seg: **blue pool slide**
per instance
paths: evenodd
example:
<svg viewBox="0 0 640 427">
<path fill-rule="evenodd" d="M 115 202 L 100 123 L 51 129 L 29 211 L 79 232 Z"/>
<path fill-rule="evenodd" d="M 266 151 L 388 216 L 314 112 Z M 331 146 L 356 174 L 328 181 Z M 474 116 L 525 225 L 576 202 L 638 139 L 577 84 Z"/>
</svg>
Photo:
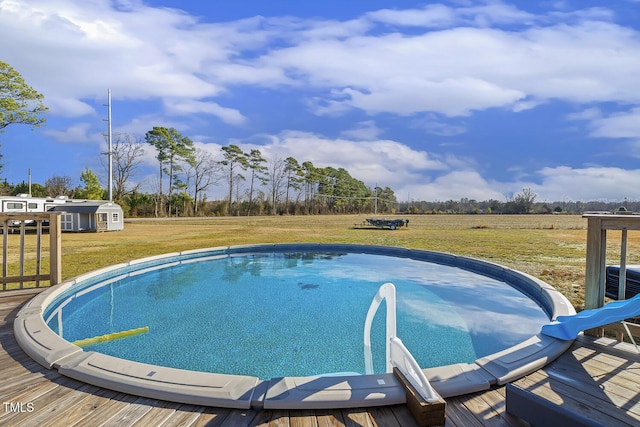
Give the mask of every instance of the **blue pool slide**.
<svg viewBox="0 0 640 427">
<path fill-rule="evenodd" d="M 564 340 L 574 340 L 581 331 L 594 328 L 621 321 L 636 316 L 640 316 L 640 293 L 631 299 L 611 302 L 598 309 L 584 310 L 574 315 L 562 316 L 558 316 L 556 321 L 543 326 L 541 332 L 546 335 Z"/>
</svg>

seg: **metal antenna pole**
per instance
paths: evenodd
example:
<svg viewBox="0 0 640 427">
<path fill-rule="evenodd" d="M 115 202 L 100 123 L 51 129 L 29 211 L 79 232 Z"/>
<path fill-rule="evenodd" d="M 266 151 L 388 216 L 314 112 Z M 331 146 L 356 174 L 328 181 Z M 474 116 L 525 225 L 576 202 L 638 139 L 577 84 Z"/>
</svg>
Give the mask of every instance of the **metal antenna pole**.
<svg viewBox="0 0 640 427">
<path fill-rule="evenodd" d="M 112 121 L 111 112 L 111 91 L 109 87 L 108 92 L 108 201 L 111 202 L 113 201 L 112 186 L 113 176 L 112 153 L 112 130 L 111 119 Z"/>
</svg>

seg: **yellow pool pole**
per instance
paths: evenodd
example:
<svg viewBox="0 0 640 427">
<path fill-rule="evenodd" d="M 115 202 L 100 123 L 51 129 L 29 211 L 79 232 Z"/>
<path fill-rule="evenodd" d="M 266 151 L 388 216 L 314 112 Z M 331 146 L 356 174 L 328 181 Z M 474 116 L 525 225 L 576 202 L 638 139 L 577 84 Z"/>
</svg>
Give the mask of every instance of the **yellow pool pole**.
<svg viewBox="0 0 640 427">
<path fill-rule="evenodd" d="M 72 342 L 72 344 L 82 347 L 103 343 L 115 340 L 129 337 L 149 332 L 149 326 L 138 328 L 117 332 L 93 337 L 79 340 Z"/>
</svg>

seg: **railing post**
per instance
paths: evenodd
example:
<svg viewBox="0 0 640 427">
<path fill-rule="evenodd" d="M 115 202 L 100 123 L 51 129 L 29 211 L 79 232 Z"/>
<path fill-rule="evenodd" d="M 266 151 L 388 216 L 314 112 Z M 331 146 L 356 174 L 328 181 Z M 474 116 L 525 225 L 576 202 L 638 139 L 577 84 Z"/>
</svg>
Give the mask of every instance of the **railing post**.
<svg viewBox="0 0 640 427">
<path fill-rule="evenodd" d="M 40 280 L 39 278 L 41 274 L 42 242 L 41 243 L 42 237 L 42 225 L 43 219 L 37 219 L 36 222 L 36 278 L 37 276 L 36 283 L 36 287 L 40 287 Z"/>
<path fill-rule="evenodd" d="M 585 298 L 584 309 L 593 309 L 601 307 L 604 303 L 604 277 L 606 253 L 606 229 L 602 229 L 602 219 L 599 217 L 588 217 L 587 243 L 586 256 L 585 289 Z"/>
<path fill-rule="evenodd" d="M 627 250 L 627 228 L 623 228 L 621 233 L 621 249 L 620 256 L 619 277 L 618 300 L 622 300 L 626 299 L 626 272 Z"/>
<path fill-rule="evenodd" d="M 3 224 L 3 261 L 2 259 L 3 265 L 3 271 L 2 276 L 4 280 L 8 275 L 8 232 L 9 228 L 8 225 L 9 219 L 5 217 Z M 3 279 L 3 290 L 7 290 L 7 284 Z"/>
<path fill-rule="evenodd" d="M 58 285 L 61 281 L 61 269 L 62 271 L 61 256 L 62 252 L 61 247 L 61 217 L 59 213 L 50 213 L 49 218 L 50 251 L 50 286 Z"/>
<path fill-rule="evenodd" d="M 25 239 L 26 231 L 25 222 L 23 219 L 20 223 L 20 240 L 19 247 L 20 245 L 19 254 L 19 274 L 21 278 L 19 284 L 21 290 L 24 286 L 24 282 L 22 279 L 25 275 L 24 269 L 25 257 Z"/>
</svg>

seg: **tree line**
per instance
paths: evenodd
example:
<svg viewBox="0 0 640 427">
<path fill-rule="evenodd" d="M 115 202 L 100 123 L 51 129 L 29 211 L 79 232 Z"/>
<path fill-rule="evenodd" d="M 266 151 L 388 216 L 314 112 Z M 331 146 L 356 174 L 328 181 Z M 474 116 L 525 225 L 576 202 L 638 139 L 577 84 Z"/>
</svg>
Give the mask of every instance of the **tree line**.
<svg viewBox="0 0 640 427">
<path fill-rule="evenodd" d="M 371 189 L 362 182 L 352 177 L 346 169 L 329 167 L 319 168 L 309 161 L 301 162 L 294 158 L 266 158 L 260 149 L 255 148 L 245 152 L 239 146 L 232 144 L 221 147 L 220 156 L 215 156 L 206 150 L 195 148 L 193 142 L 173 128 L 155 127 L 145 135 L 145 142 L 154 148 L 159 167 L 157 190 L 146 197 L 139 194 L 123 194 L 119 200 L 126 206 L 139 212 L 152 202 L 154 216 L 221 215 L 241 215 L 355 213 L 368 212 L 379 207 L 381 212 L 390 212 L 397 201 L 391 188 L 379 188 Z M 130 158 L 142 150 L 132 149 L 130 144 L 116 144 L 116 151 L 126 151 L 127 155 L 116 157 L 117 170 L 124 170 L 127 164 L 138 164 Z M 207 201 L 207 191 L 215 186 L 226 186 L 227 193 L 226 200 Z M 163 184 L 166 180 L 169 184 L 165 192 Z"/>
<path fill-rule="evenodd" d="M 254 148 L 246 152 L 236 145 L 223 146 L 217 156 L 208 151 L 195 147 L 192 141 L 173 128 L 153 127 L 143 138 L 117 133 L 112 142 L 112 199 L 121 205 L 128 216 L 153 216 L 244 215 L 309 214 L 392 213 L 397 211 L 398 203 L 393 190 L 388 187 L 371 188 L 361 181 L 356 179 L 344 168 L 317 167 L 310 161 L 300 161 L 292 157 L 267 159 L 260 149 Z M 52 176 L 43 185 L 31 184 L 32 196 L 51 197 L 62 195 L 72 198 L 105 199 L 108 191 L 100 185 L 97 175 L 90 168 L 85 168 L 80 177 L 81 185 L 74 187 L 69 176 Z M 156 178 L 142 190 L 142 184 L 136 177 L 147 149 L 153 149 L 158 165 Z M 17 194 L 30 192 L 25 182 L 12 186 L 5 182 L 0 190 L 4 194 Z M 226 196 L 223 200 L 209 200 L 207 194 L 217 187 L 219 195 L 225 186 Z"/>
<path fill-rule="evenodd" d="M 640 212 L 640 201 L 634 201 L 626 199 L 622 201 L 607 201 L 603 200 L 581 201 L 566 200 L 558 201 L 537 201 L 537 196 L 530 188 L 526 188 L 516 195 L 506 195 L 504 201 L 492 199 L 482 201 L 466 198 L 462 198 L 458 200 L 434 201 L 404 201 L 398 204 L 400 212 L 419 214 L 582 214 L 586 212 L 606 212 L 623 211 Z"/>
</svg>

